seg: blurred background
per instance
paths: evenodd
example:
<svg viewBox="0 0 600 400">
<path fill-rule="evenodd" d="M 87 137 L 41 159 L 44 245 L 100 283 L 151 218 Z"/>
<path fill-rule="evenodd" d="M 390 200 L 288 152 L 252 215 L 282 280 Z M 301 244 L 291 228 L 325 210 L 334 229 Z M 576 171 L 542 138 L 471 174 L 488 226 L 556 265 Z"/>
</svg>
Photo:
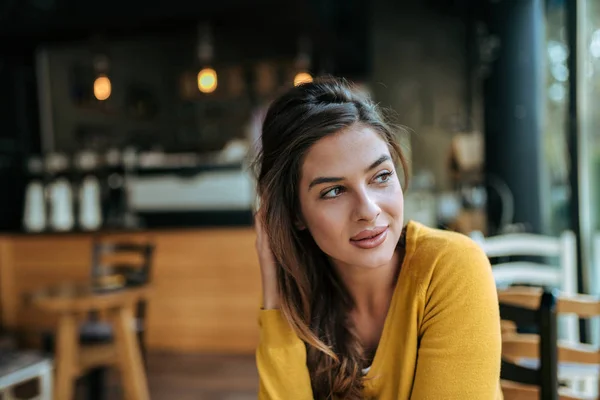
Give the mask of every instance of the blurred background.
<svg viewBox="0 0 600 400">
<path fill-rule="evenodd" d="M 556 237 L 568 232 L 575 236 L 576 291 L 599 294 L 600 258 L 595 242 L 600 242 L 600 113 L 592 111 L 600 100 L 600 3 L 594 0 L 294 0 L 146 1 L 0 0 L 0 309 L 5 348 L 54 354 L 63 342 L 55 340 L 67 311 L 31 295 L 40 292 L 65 295 L 78 299 L 123 294 L 123 288 L 153 286 L 133 315 L 142 345 L 142 364 L 131 361 L 132 375 L 147 379 L 152 399 L 256 399 L 257 379 L 253 355 L 258 339 L 257 313 L 261 291 L 252 220 L 255 193 L 249 166 L 266 106 L 281 89 L 326 74 L 348 78 L 363 87 L 409 131 L 402 138 L 411 160 L 412 182 L 406 194 L 406 217 L 440 228 L 486 237 L 521 232 Z M 68 375 L 79 398 L 120 398 L 124 389 L 119 374 L 95 362 Z M 77 339 L 80 345 L 115 342 L 115 332 L 97 312 L 80 304 L 77 312 L 84 322 Z M 133 274 L 114 272 L 133 260 L 140 262 Z M 94 290 L 74 293 L 66 284 L 91 285 Z M 18 387 L 24 394 L 43 390 L 42 384 Z M 130 300 L 117 299 L 110 310 L 106 311 L 129 307 Z M 112 254 L 122 250 L 140 253 L 124 259 Z"/>
</svg>

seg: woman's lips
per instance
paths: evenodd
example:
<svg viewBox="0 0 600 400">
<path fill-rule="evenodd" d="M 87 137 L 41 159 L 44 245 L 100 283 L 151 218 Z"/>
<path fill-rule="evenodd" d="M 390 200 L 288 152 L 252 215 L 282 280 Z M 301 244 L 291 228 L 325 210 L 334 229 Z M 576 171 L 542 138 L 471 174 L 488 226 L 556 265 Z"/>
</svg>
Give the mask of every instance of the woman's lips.
<svg viewBox="0 0 600 400">
<path fill-rule="evenodd" d="M 350 239 L 351 244 L 357 247 L 364 249 L 369 249 L 374 248 L 382 244 L 385 240 L 387 236 L 388 226 L 378 227 L 370 230 L 365 230 L 356 235 Z"/>
</svg>

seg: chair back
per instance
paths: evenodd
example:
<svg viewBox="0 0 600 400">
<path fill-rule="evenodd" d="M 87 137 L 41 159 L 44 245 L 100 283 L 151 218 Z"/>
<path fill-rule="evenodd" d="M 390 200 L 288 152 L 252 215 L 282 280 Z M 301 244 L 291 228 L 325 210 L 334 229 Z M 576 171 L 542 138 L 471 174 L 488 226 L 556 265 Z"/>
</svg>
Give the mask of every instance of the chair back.
<svg viewBox="0 0 600 400">
<path fill-rule="evenodd" d="M 98 241 L 93 242 L 92 257 L 92 265 L 91 274 L 92 284 L 96 284 L 104 282 L 120 283 L 125 286 L 139 286 L 148 284 L 151 280 L 151 272 L 154 250 L 154 245 L 150 243 L 120 242 Z M 113 282 L 108 278 L 114 278 Z"/>
<path fill-rule="evenodd" d="M 502 320 L 513 322 L 517 325 L 537 325 L 540 332 L 538 348 L 541 357 L 540 368 L 534 369 L 520 365 L 513 357 L 507 356 L 503 351 L 501 370 L 501 380 L 538 387 L 541 400 L 558 400 L 557 342 L 556 304 L 557 300 L 555 292 L 544 290 L 539 306 L 532 308 L 515 304 L 506 303 L 500 300 L 500 316 Z"/>
<path fill-rule="evenodd" d="M 125 287 L 138 287 L 151 283 L 153 258 L 155 247 L 153 243 L 147 242 L 140 243 L 129 241 L 113 241 L 97 240 L 93 242 L 91 278 L 92 285 L 100 290 L 110 290 Z M 136 307 L 136 317 L 138 324 L 144 325 L 146 314 L 146 301 L 140 301 Z"/>
<path fill-rule="evenodd" d="M 497 287 L 504 288 L 514 285 L 525 285 L 546 288 L 554 288 L 560 290 L 564 294 L 577 294 L 577 268 L 576 239 L 574 233 L 570 231 L 566 231 L 557 237 L 526 233 L 512 233 L 489 237 L 484 237 L 480 232 L 474 232 L 470 235 L 482 248 L 492 263 L 492 270 Z M 559 337 L 578 343 L 580 339 L 578 319 L 572 316 L 560 316 L 559 321 Z M 535 261 L 521 259 L 525 257 L 534 258 Z M 551 259 L 559 260 L 553 264 Z"/>
<path fill-rule="evenodd" d="M 513 287 L 498 292 L 500 307 L 501 319 L 511 321 L 517 324 L 529 324 L 535 319 L 539 327 L 539 334 L 521 334 L 509 331 L 503 332 L 502 356 L 502 370 L 501 375 L 505 400 L 518 399 L 559 399 L 564 400 L 597 399 L 600 392 L 600 348 L 589 345 L 557 340 L 556 317 L 561 314 L 573 314 L 581 318 L 591 318 L 600 315 L 600 298 L 584 295 L 566 295 L 558 292 L 528 287 Z"/>
</svg>

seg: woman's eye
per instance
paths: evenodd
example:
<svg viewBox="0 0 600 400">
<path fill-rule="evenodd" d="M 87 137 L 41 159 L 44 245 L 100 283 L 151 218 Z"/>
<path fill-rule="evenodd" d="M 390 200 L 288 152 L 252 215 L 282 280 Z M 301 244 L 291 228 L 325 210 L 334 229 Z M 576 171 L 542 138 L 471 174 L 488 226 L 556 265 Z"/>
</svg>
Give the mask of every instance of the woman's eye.
<svg viewBox="0 0 600 400">
<path fill-rule="evenodd" d="M 323 193 L 322 192 L 321 198 L 334 198 L 340 195 L 342 191 L 342 188 L 340 187 L 335 187 L 331 189 Z"/>
<path fill-rule="evenodd" d="M 391 177 L 393 173 L 391 172 L 384 172 L 377 176 L 375 179 L 377 183 L 387 183 Z"/>
</svg>

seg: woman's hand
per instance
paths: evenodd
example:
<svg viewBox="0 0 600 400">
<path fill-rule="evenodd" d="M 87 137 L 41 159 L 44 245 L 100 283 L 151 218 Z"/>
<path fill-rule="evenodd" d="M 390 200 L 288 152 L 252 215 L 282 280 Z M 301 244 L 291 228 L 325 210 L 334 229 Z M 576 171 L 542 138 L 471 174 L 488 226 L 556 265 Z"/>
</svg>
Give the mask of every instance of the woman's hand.
<svg viewBox="0 0 600 400">
<path fill-rule="evenodd" d="M 263 293 L 263 309 L 279 309 L 279 297 L 277 275 L 277 266 L 272 252 L 270 247 L 268 238 L 263 226 L 263 211 L 261 207 L 255 216 L 255 227 L 257 236 L 256 241 L 256 249 L 260 265 Z"/>
</svg>

